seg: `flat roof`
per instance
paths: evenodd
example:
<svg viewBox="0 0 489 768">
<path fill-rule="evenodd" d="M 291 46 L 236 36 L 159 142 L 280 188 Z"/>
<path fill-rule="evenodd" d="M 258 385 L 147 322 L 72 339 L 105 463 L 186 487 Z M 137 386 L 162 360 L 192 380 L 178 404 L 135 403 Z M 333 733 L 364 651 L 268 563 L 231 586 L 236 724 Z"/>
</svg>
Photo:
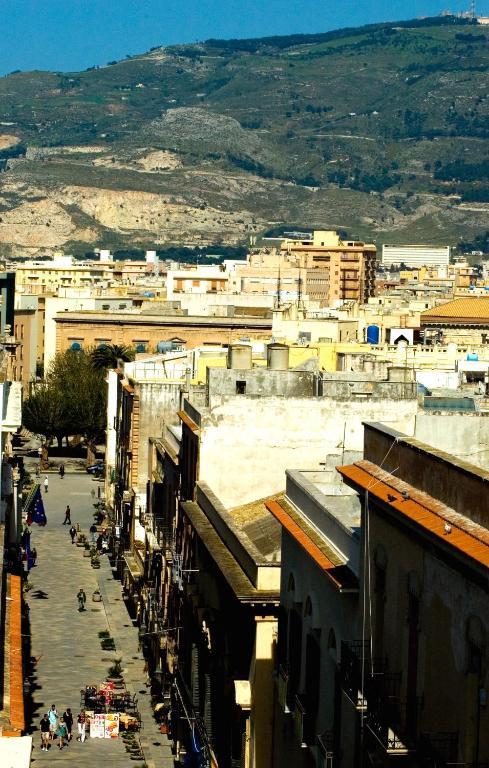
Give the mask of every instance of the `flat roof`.
<svg viewBox="0 0 489 768">
<path fill-rule="evenodd" d="M 127 312 L 115 312 L 107 311 L 102 313 L 95 310 L 85 310 L 81 312 L 62 312 L 56 314 L 54 318 L 55 322 L 62 323 L 95 324 L 120 325 L 188 326 L 194 325 L 210 327 L 261 328 L 269 330 L 272 326 L 272 319 L 253 316 L 245 317 L 222 317 L 200 316 L 128 314 Z"/>
</svg>

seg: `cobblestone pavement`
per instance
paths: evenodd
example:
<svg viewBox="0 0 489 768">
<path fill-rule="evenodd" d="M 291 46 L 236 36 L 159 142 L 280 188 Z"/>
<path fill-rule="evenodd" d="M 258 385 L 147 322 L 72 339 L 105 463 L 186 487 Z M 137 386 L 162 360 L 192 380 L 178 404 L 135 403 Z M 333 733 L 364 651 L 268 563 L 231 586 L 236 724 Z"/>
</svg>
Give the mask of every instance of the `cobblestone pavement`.
<svg viewBox="0 0 489 768">
<path fill-rule="evenodd" d="M 121 739 L 107 740 L 87 738 L 84 744 L 73 741 L 61 752 L 56 745 L 47 753 L 41 752 L 38 726 L 41 716 L 54 702 L 61 713 L 68 706 L 77 715 L 80 707 L 80 690 L 87 684 L 96 684 L 105 678 L 113 659 L 122 657 L 123 673 L 127 688 L 138 696 L 138 706 L 142 719 L 141 739 L 147 766 L 173 768 L 173 759 L 168 738 L 160 734 L 153 718 L 149 693 L 145 685 L 144 660 L 138 649 L 138 635 L 124 604 L 120 582 L 114 579 L 108 558 L 102 557 L 100 570 L 91 569 L 90 558 L 83 557 L 83 548 L 72 545 L 67 526 L 63 524 L 65 506 L 70 505 L 72 522 L 86 532 L 93 520 L 92 489 L 97 489 L 98 483 L 87 475 L 67 473 L 63 480 L 54 475 L 49 475 L 49 492 L 43 495 L 48 524 L 43 528 L 32 525 L 32 544 L 38 551 L 37 565 L 28 576 L 33 588 L 26 594 L 30 612 L 32 655 L 36 660 L 32 687 L 34 747 L 32 765 L 78 766 L 82 768 L 119 768 L 142 765 L 143 760 L 131 760 Z M 108 630 L 115 641 L 116 651 L 102 651 L 98 632 Z M 87 594 L 86 611 L 79 614 L 76 595 L 81 586 Z M 97 587 L 102 593 L 102 602 L 92 602 L 92 594 Z"/>
</svg>

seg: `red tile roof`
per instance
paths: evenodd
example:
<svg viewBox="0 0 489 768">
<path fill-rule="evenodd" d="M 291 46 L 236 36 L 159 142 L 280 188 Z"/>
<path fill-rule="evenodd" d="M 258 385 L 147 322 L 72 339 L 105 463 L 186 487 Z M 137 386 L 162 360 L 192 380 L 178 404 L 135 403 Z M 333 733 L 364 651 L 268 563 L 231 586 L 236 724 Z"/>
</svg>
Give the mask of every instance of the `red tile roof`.
<svg viewBox="0 0 489 768">
<path fill-rule="evenodd" d="M 489 297 L 469 297 L 456 299 L 440 305 L 436 306 L 421 313 L 421 322 L 445 322 L 454 321 L 471 324 L 485 323 L 489 322 Z"/>
<path fill-rule="evenodd" d="M 365 460 L 337 468 L 349 485 L 362 490 L 389 506 L 394 513 L 409 520 L 418 527 L 442 540 L 444 544 L 454 548 L 480 564 L 489 567 L 489 530 L 453 510 L 427 494 L 400 480 L 371 462 Z M 448 534 L 446 526 L 451 526 Z M 409 496 L 404 499 L 403 492 Z"/>
<path fill-rule="evenodd" d="M 280 502 L 273 501 L 266 501 L 265 506 L 295 540 L 322 569 L 340 591 L 349 591 L 358 589 L 358 583 L 356 577 L 344 562 L 340 564 L 332 562 L 298 523 L 294 521 L 289 513 Z"/>
</svg>

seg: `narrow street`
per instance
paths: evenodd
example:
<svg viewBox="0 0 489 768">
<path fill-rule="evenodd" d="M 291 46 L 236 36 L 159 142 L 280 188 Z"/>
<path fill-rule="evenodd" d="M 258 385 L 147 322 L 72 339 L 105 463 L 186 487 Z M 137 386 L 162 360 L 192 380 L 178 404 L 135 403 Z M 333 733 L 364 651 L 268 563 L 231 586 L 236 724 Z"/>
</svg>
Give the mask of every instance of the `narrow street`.
<svg viewBox="0 0 489 768">
<path fill-rule="evenodd" d="M 80 709 L 80 690 L 87 685 L 96 685 L 104 679 L 115 658 L 122 658 L 123 675 L 129 692 L 138 696 L 138 706 L 142 719 L 141 740 L 147 766 L 173 767 L 173 758 L 168 738 L 160 734 L 152 715 L 149 691 L 145 684 L 144 659 L 138 648 L 138 632 L 126 611 L 120 582 L 114 579 L 108 558 L 101 556 L 101 567 L 97 571 L 90 566 L 90 559 L 83 556 L 83 548 L 71 544 L 68 525 L 63 525 L 65 506 L 70 505 L 72 522 L 87 534 L 93 519 L 92 489 L 97 489 L 98 483 L 89 476 L 82 473 L 70 473 L 61 480 L 57 474 L 49 474 L 49 493 L 42 492 L 48 522 L 45 528 L 32 524 L 32 544 L 38 551 L 37 563 L 28 576 L 33 588 L 26 595 L 30 611 L 32 647 L 31 654 L 36 660 L 32 687 L 34 748 L 31 764 L 90 767 L 103 765 L 107 768 L 140 765 L 144 761 L 131 759 L 120 738 L 111 740 L 87 738 L 84 745 L 73 740 L 63 751 L 54 746 L 47 753 L 40 751 L 39 720 L 54 702 L 60 714 L 70 706 L 75 717 Z M 115 642 L 116 651 L 102 651 L 99 634 L 107 630 Z M 85 590 L 87 601 L 85 612 L 79 613 L 76 596 L 80 586 Z M 97 587 L 101 593 L 103 602 L 93 602 L 92 596 Z"/>
</svg>

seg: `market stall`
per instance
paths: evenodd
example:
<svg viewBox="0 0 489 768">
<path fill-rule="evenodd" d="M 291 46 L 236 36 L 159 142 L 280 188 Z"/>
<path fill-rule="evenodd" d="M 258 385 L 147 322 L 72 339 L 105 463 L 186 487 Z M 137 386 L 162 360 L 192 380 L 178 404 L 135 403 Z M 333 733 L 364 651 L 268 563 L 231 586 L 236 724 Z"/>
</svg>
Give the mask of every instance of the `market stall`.
<svg viewBox="0 0 489 768">
<path fill-rule="evenodd" d="M 85 711 L 86 723 L 92 738 L 115 738 L 123 731 L 137 731 L 140 727 L 140 715 L 137 709 L 137 699 L 126 690 L 123 681 L 104 681 L 97 686 L 87 686 L 81 690 L 81 708 Z"/>
</svg>

